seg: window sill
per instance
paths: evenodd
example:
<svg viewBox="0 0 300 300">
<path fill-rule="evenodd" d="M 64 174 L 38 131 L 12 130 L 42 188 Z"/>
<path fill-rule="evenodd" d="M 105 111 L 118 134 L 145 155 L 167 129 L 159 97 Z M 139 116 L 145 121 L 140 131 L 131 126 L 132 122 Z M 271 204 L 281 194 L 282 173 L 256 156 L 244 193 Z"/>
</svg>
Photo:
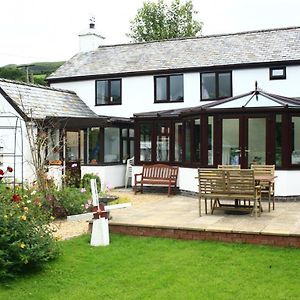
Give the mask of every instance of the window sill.
<svg viewBox="0 0 300 300">
<path fill-rule="evenodd" d="M 200 102 L 202 102 L 215 101 L 222 100 L 233 97 L 232 94 L 231 96 L 219 98 L 205 99 L 200 99 Z"/>
<path fill-rule="evenodd" d="M 155 99 L 154 104 L 167 103 L 177 103 L 184 102 L 184 100 L 180 100 L 172 101 L 169 100 L 157 101 Z"/>
<path fill-rule="evenodd" d="M 122 105 L 121 101 L 120 103 L 114 103 L 100 104 L 95 104 L 95 106 L 105 106 L 118 105 Z"/>
</svg>

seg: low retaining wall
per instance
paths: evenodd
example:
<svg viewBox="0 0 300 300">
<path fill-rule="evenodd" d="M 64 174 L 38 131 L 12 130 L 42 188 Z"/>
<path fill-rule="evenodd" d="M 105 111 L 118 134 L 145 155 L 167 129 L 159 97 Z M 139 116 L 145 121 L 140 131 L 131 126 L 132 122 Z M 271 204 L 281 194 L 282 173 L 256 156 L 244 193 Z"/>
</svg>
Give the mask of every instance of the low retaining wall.
<svg viewBox="0 0 300 300">
<path fill-rule="evenodd" d="M 296 235 L 282 235 L 270 234 L 252 233 L 230 232 L 210 231 L 187 229 L 165 227 L 151 227 L 122 224 L 109 224 L 110 232 L 115 233 L 137 236 L 147 236 L 169 238 L 187 240 L 205 240 L 227 242 L 247 243 L 286 247 L 293 247 L 300 248 L 300 236 Z"/>
</svg>

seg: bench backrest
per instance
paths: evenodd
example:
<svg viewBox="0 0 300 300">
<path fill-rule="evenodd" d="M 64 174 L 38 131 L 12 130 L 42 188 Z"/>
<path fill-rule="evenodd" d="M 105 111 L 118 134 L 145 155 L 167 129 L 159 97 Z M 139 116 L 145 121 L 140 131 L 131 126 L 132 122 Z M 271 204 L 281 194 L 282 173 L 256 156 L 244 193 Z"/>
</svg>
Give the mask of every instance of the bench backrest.
<svg viewBox="0 0 300 300">
<path fill-rule="evenodd" d="M 223 170 L 217 169 L 202 168 L 198 169 L 199 191 L 200 194 L 223 194 L 226 188 L 225 185 L 225 173 Z"/>
<path fill-rule="evenodd" d="M 178 175 L 178 167 L 176 166 L 172 166 L 161 164 L 156 164 L 154 165 L 143 165 L 142 177 L 144 178 L 151 179 L 169 179 L 171 176 L 175 178 L 173 179 L 176 180 Z"/>
<path fill-rule="evenodd" d="M 209 169 L 202 168 L 198 169 L 199 191 L 200 195 L 211 194 L 237 194 L 250 195 L 255 194 L 255 189 L 254 170 L 228 169 Z"/>
<path fill-rule="evenodd" d="M 249 169 L 235 170 L 231 169 L 233 170 L 226 170 L 226 181 L 227 189 L 228 193 L 233 194 L 255 194 L 255 186 L 254 171 Z"/>
<path fill-rule="evenodd" d="M 240 165 L 218 165 L 218 169 L 240 169 Z"/>
</svg>

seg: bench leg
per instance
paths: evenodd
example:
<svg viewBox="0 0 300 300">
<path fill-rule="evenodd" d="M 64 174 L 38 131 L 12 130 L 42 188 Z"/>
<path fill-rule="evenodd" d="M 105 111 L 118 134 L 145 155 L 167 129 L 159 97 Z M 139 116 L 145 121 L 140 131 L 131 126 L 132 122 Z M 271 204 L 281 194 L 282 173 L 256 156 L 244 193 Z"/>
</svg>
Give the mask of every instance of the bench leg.
<svg viewBox="0 0 300 300">
<path fill-rule="evenodd" d="M 134 189 L 134 194 L 136 195 L 138 191 L 137 190 L 137 182 L 135 180 Z"/>
<path fill-rule="evenodd" d="M 168 188 L 168 198 L 170 196 L 171 192 L 171 185 L 169 183 Z"/>
<path fill-rule="evenodd" d="M 143 183 L 141 181 L 141 194 L 143 194 Z"/>
<path fill-rule="evenodd" d="M 201 217 L 202 216 L 201 207 L 201 201 L 202 199 L 199 195 L 198 199 L 199 211 L 199 216 Z"/>
</svg>

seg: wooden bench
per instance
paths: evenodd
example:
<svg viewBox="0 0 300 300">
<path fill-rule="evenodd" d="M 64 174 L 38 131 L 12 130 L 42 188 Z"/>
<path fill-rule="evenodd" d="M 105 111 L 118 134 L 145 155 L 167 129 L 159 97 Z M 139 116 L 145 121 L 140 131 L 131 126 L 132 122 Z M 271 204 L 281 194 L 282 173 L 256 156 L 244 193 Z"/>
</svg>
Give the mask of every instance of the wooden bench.
<svg viewBox="0 0 300 300">
<path fill-rule="evenodd" d="M 260 216 L 262 210 L 261 205 L 261 188 L 255 184 L 254 172 L 253 170 L 225 169 L 198 169 L 199 191 L 199 214 L 201 217 L 201 203 L 203 198 L 205 201 L 205 211 L 207 214 L 207 199 L 211 200 L 211 214 L 217 209 L 235 211 L 249 211 L 257 217 L 257 211 Z M 236 204 L 224 204 L 219 200 L 234 200 Z M 241 205 L 240 200 L 244 200 L 244 205 Z M 250 201 L 253 201 L 253 205 L 250 205 Z M 247 206 L 245 201 L 248 201 Z"/>
<path fill-rule="evenodd" d="M 169 197 L 171 193 L 171 189 L 173 186 L 176 190 L 178 171 L 178 167 L 176 166 L 170 166 L 162 164 L 156 164 L 152 165 L 143 165 L 143 169 L 142 172 L 143 173 L 135 174 L 135 180 L 134 189 L 135 195 L 137 192 L 137 185 L 140 184 L 141 188 L 141 193 L 143 193 L 143 186 L 146 185 L 167 185 L 168 187 L 168 195 Z"/>
</svg>

